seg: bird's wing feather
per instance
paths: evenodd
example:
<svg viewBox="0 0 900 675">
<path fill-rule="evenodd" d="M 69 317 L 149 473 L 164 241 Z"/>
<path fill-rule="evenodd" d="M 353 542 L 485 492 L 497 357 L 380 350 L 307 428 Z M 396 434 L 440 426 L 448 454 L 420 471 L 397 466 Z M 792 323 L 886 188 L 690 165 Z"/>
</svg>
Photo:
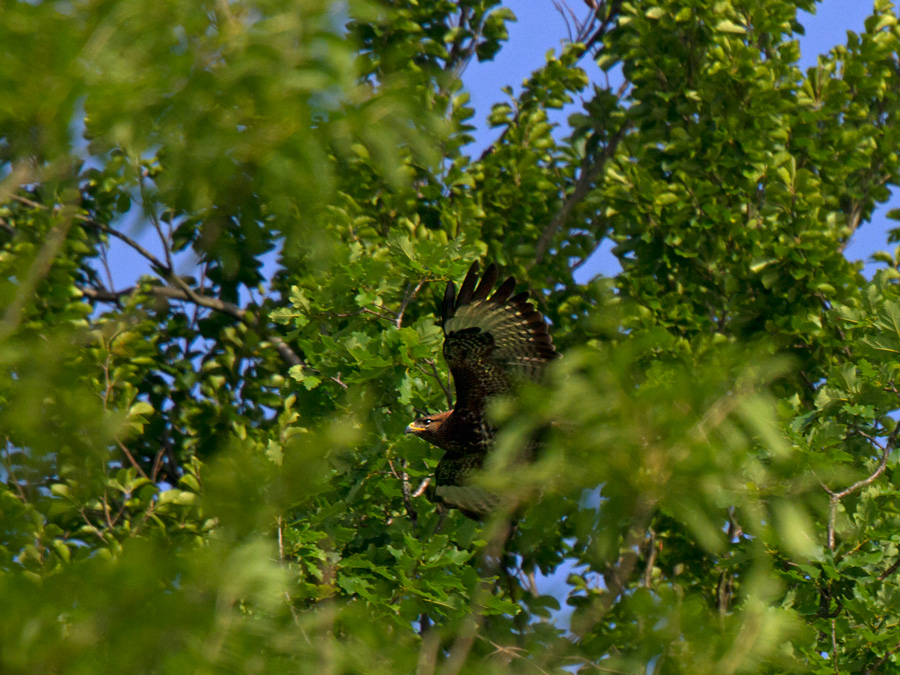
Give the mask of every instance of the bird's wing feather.
<svg viewBox="0 0 900 675">
<path fill-rule="evenodd" d="M 473 263 L 457 296 L 452 283 L 448 284 L 442 308 L 443 327 L 445 338 L 443 352 L 454 378 L 457 394 L 456 409 L 482 408 L 486 397 L 508 393 L 515 382 L 522 379 L 537 380 L 547 362 L 558 357 L 543 316 L 533 308 L 528 292 L 512 295 L 516 282 L 511 276 L 491 295 L 499 274 L 495 265 L 489 266 L 478 284 L 478 264 Z"/>
<path fill-rule="evenodd" d="M 469 485 L 457 485 L 447 484 L 436 486 L 433 492 L 433 497 L 451 507 L 459 509 L 470 518 L 478 520 L 495 510 L 501 503 L 500 497 L 479 486 Z"/>
</svg>

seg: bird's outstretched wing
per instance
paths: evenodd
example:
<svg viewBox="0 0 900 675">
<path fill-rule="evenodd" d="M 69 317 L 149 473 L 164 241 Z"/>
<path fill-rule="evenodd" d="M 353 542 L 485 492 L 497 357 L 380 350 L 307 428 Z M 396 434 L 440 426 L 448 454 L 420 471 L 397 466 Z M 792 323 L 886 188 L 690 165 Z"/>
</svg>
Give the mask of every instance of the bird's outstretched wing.
<svg viewBox="0 0 900 675">
<path fill-rule="evenodd" d="M 448 283 L 442 306 L 442 321 L 445 337 L 443 352 L 454 379 L 457 396 L 455 406 L 456 411 L 482 409 L 487 397 L 508 393 L 516 381 L 538 379 L 546 363 L 558 357 L 544 317 L 533 307 L 528 291 L 513 295 L 517 283 L 513 277 L 507 278 L 491 296 L 498 277 L 497 265 L 491 264 L 478 282 L 479 265 L 475 261 L 470 268 L 458 294 L 453 283 Z"/>
</svg>

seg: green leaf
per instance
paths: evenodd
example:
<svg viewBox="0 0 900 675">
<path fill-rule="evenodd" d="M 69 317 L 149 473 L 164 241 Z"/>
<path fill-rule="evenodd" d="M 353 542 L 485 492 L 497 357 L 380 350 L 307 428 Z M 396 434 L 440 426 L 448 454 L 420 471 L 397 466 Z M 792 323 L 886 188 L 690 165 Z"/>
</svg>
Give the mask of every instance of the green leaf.
<svg viewBox="0 0 900 675">
<path fill-rule="evenodd" d="M 745 27 L 737 24 L 727 19 L 717 22 L 716 29 L 717 31 L 731 34 L 744 34 L 747 32 Z"/>
</svg>

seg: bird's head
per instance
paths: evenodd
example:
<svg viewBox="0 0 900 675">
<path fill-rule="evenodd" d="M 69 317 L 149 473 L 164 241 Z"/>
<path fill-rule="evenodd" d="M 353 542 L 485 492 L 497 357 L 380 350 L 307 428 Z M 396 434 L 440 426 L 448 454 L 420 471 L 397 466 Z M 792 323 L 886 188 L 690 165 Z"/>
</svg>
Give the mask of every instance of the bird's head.
<svg viewBox="0 0 900 675">
<path fill-rule="evenodd" d="M 440 447 L 441 433 L 444 424 L 453 411 L 447 411 L 430 415 L 424 415 L 418 418 L 406 427 L 405 433 L 415 435 Z"/>
</svg>

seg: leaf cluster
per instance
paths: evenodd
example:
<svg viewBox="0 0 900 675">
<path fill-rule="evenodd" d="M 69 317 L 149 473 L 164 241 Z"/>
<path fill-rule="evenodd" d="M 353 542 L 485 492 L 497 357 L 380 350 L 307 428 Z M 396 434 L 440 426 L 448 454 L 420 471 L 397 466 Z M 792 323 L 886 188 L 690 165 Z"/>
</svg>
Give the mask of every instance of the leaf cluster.
<svg viewBox="0 0 900 675">
<path fill-rule="evenodd" d="M 0 665 L 11 672 L 648 672 L 887 672 L 899 662 L 897 437 L 900 274 L 896 252 L 880 253 L 872 280 L 842 251 L 899 182 L 900 32 L 893 3 L 877 0 L 863 31 L 800 71 L 797 9 L 814 10 L 812 0 L 660 0 L 599 2 L 517 93 L 506 87 L 487 120 L 499 136 L 479 157 L 471 154 L 472 109 L 460 78 L 471 59 L 489 61 L 502 48 L 513 14 L 497 1 L 172 3 L 151 7 L 126 2 L 14 3 L 0 11 L 0 85 L 8 102 L 0 106 L 0 541 Z M 530 288 L 565 357 L 538 383 L 492 409 L 501 430 L 482 482 L 519 508 L 479 523 L 436 509 L 426 496 L 439 455 L 402 431 L 417 414 L 453 405 L 435 312 L 447 280 L 459 280 L 474 258 L 491 259 Z M 577 284 L 604 250 L 622 270 Z M 543 449 L 528 466 L 513 459 L 535 439 Z M 588 78 L 590 58 L 611 78 Z M 555 122 L 561 109 L 572 113 L 565 129 Z"/>
</svg>

